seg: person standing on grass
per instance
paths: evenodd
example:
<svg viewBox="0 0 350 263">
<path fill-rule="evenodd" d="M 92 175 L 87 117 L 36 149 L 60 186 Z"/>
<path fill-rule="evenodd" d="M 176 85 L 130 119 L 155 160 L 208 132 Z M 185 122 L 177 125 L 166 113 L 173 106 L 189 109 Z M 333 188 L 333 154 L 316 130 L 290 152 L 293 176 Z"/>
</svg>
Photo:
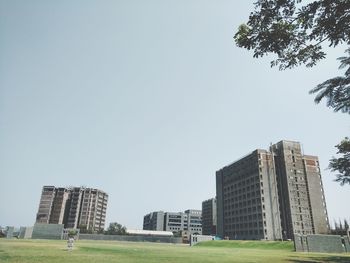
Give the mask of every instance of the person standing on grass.
<svg viewBox="0 0 350 263">
<path fill-rule="evenodd" d="M 68 251 L 72 251 L 74 242 L 74 238 L 71 236 L 70 236 L 67 241 L 67 249 Z"/>
</svg>

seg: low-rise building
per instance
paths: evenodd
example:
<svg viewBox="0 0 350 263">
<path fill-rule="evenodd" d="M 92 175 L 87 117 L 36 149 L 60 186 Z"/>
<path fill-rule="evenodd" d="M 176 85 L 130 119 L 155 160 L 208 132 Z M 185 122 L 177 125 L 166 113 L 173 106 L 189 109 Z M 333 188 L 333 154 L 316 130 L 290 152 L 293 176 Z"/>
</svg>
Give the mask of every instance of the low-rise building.
<svg viewBox="0 0 350 263">
<path fill-rule="evenodd" d="M 201 210 L 196 210 L 190 209 L 183 212 L 167 212 L 159 211 L 150 213 L 144 216 L 143 227 L 144 230 L 157 230 L 170 231 L 174 233 L 184 231 L 188 231 L 193 234 L 202 234 L 202 215 Z"/>
</svg>

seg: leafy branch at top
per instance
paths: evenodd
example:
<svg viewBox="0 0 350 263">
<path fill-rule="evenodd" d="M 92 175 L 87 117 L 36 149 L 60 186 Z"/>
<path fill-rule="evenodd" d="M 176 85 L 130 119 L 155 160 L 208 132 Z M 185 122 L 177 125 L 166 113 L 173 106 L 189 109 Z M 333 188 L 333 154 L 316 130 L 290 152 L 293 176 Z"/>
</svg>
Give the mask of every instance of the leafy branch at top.
<svg viewBox="0 0 350 263">
<path fill-rule="evenodd" d="M 326 55 L 322 48 L 321 43 L 328 41 L 329 45 L 334 47 L 342 43 L 350 44 L 350 1 L 346 0 L 321 0 L 312 2 L 303 6 L 301 4 L 301 0 L 260 0 L 255 3 L 255 11 L 250 14 L 248 22 L 240 26 L 234 38 L 238 46 L 254 51 L 254 57 L 261 57 L 269 53 L 277 54 L 277 58 L 271 62 L 271 66 L 279 66 L 280 70 L 291 68 L 303 64 L 309 67 L 313 66 Z"/>
</svg>

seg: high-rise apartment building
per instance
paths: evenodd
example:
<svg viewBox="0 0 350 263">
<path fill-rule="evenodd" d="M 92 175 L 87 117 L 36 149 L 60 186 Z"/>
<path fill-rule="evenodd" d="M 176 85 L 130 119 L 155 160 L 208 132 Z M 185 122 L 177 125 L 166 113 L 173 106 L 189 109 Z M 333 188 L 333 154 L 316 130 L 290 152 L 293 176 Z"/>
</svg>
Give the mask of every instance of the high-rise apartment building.
<svg viewBox="0 0 350 263">
<path fill-rule="evenodd" d="M 63 224 L 64 222 L 64 217 L 67 201 L 69 197 L 69 191 L 65 188 L 55 188 L 55 192 L 53 200 L 49 223 L 52 224 Z"/>
<path fill-rule="evenodd" d="M 274 157 L 278 186 L 278 190 L 280 199 L 281 223 L 284 238 L 293 238 L 294 233 L 303 234 L 324 234 L 329 232 L 329 225 L 325 199 L 322 182 L 318 158 L 315 156 L 303 155 L 300 143 L 287 141 L 282 141 L 270 147 Z"/>
<path fill-rule="evenodd" d="M 83 227 L 88 230 L 95 231 L 99 231 L 104 229 L 105 220 L 108 197 L 108 195 L 102 191 L 97 189 L 78 187 L 63 188 L 61 187 L 57 188 L 53 186 L 44 186 L 43 188 L 37 215 L 36 222 L 37 223 L 64 224 L 66 228 L 76 228 Z"/>
<path fill-rule="evenodd" d="M 46 224 L 50 223 L 50 217 L 56 192 L 56 188 L 53 186 L 44 186 L 42 190 L 42 192 L 40 202 L 36 219 L 36 223 L 42 223 Z"/>
<path fill-rule="evenodd" d="M 104 229 L 108 196 L 108 195 L 101 190 L 88 188 L 84 190 L 84 191 L 81 203 L 81 209 L 79 223 L 81 225 L 85 225 L 87 229 L 91 229 L 93 231 L 98 231 Z"/>
<path fill-rule="evenodd" d="M 190 209 L 183 212 L 162 212 L 164 211 L 153 212 L 144 216 L 143 227 L 144 230 L 158 230 L 176 232 L 184 231 L 188 231 L 188 233 L 197 234 L 202 234 L 202 214 L 201 210 L 196 210 Z"/>
<path fill-rule="evenodd" d="M 202 202 L 202 234 L 205 235 L 216 235 L 217 215 L 216 198 L 211 198 L 213 199 L 209 199 Z"/>
<path fill-rule="evenodd" d="M 67 201 L 67 213 L 65 214 L 66 218 L 65 222 L 64 223 L 66 228 L 78 228 L 79 222 L 79 218 L 81 210 L 81 205 L 83 194 L 84 188 L 78 187 L 74 187 L 69 190 L 69 198 Z"/>
<path fill-rule="evenodd" d="M 329 225 L 319 166 L 317 157 L 302 154 L 300 142 L 282 141 L 271 146 L 269 151 L 263 150 L 256 150 L 239 160 L 217 171 L 216 176 L 217 200 L 217 232 L 219 236 L 235 239 L 265 239 L 269 240 L 286 239 L 292 239 L 295 233 L 301 234 L 328 233 Z"/>
</svg>

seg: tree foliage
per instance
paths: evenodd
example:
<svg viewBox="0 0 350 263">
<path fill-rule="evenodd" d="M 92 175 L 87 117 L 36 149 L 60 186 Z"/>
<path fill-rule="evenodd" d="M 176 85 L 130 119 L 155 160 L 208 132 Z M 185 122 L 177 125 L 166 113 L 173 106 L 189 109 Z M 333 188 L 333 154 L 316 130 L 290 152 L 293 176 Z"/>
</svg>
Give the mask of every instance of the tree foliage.
<svg viewBox="0 0 350 263">
<path fill-rule="evenodd" d="M 68 237 L 72 237 L 76 236 L 78 232 L 77 231 L 76 229 L 70 229 L 68 232 Z"/>
<path fill-rule="evenodd" d="M 348 67 L 345 73 L 344 77 L 339 76 L 328 80 L 320 84 L 316 87 L 309 92 L 311 93 L 318 93 L 315 98 L 315 102 L 318 103 L 324 98 L 327 100 L 327 106 L 334 109 L 334 111 L 341 111 L 345 113 L 350 113 L 350 48 L 346 50 L 349 54 L 349 57 L 341 57 L 337 59 L 341 61 L 340 69 Z"/>
<path fill-rule="evenodd" d="M 316 65 L 321 59 L 325 58 L 326 54 L 323 50 L 322 43 L 327 43 L 331 47 L 335 47 L 341 44 L 350 45 L 350 0 L 320 0 L 309 2 L 303 5 L 302 0 L 258 0 L 255 4 L 255 9 L 250 15 L 247 24 L 242 24 L 235 35 L 234 38 L 238 46 L 253 51 L 256 58 L 269 54 L 274 54 L 278 57 L 271 62 L 271 66 L 279 66 L 280 70 L 288 69 L 303 64 L 309 67 Z M 350 56 L 338 58 L 341 62 L 340 68 L 347 68 L 345 77 L 338 77 L 325 81 L 309 92 L 312 93 L 318 93 L 314 101 L 318 103 L 323 99 L 327 99 L 327 106 L 333 108 L 334 111 L 340 111 L 350 113 Z M 346 51 L 350 53 L 350 49 Z"/>
<path fill-rule="evenodd" d="M 350 44 L 350 1 L 346 0 L 319 0 L 303 5 L 301 0 L 258 0 L 255 4 L 255 11 L 250 14 L 248 22 L 240 26 L 238 31 L 234 37 L 238 46 L 254 50 L 254 57 L 261 57 L 269 53 L 275 53 L 278 57 L 276 60 L 271 62 L 273 66 L 278 64 L 281 69 L 291 68 L 301 64 L 305 64 L 309 67 L 313 66 L 326 55 L 320 44 L 325 41 L 328 41 L 329 45 L 334 47 L 342 43 Z"/>
<path fill-rule="evenodd" d="M 336 152 L 342 156 L 338 158 L 333 157 L 330 161 L 329 168 L 334 172 L 338 172 L 338 174 L 336 174 L 336 181 L 343 185 L 347 183 L 350 184 L 350 139 L 346 137 L 342 142 L 335 146 L 338 150 L 338 152 Z"/>
<path fill-rule="evenodd" d="M 123 226 L 120 224 L 116 222 L 112 222 L 114 223 L 110 223 L 108 228 L 106 232 L 105 233 L 105 234 L 110 235 L 126 235 L 127 232 L 125 231 L 127 230 L 125 226 Z"/>
<path fill-rule="evenodd" d="M 343 223 L 339 218 L 339 221 L 334 221 L 334 228 L 331 228 L 331 234 L 338 235 L 342 235 L 346 236 L 348 231 L 349 231 L 349 225 L 347 220 L 345 219 L 344 218 Z"/>
</svg>

